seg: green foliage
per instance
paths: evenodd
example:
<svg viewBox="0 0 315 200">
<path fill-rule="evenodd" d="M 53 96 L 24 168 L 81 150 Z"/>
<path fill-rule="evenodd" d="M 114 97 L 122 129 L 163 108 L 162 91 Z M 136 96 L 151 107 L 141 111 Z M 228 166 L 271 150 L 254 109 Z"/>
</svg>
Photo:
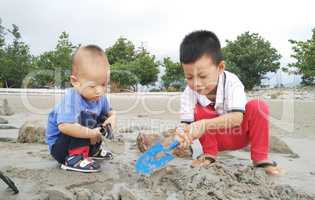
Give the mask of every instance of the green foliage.
<svg viewBox="0 0 315 200">
<path fill-rule="evenodd" d="M 71 56 L 76 48 L 79 47 L 69 42 L 69 36 L 66 32 L 62 32 L 59 38 L 56 46 L 54 50 L 42 53 L 41 55 L 36 58 L 36 65 L 37 73 L 32 84 L 32 87 L 52 86 L 65 87 L 69 84 L 69 79 L 71 71 Z"/>
<path fill-rule="evenodd" d="M 106 49 L 106 53 L 110 64 L 121 63 L 127 63 L 133 61 L 135 56 L 135 47 L 133 43 L 125 38 L 120 36 L 113 46 Z"/>
<path fill-rule="evenodd" d="M 180 63 L 176 62 L 174 62 L 168 57 L 167 57 L 163 59 L 163 64 L 162 64 L 165 69 L 165 73 L 162 77 L 163 85 L 166 89 L 172 88 L 170 90 L 174 91 L 172 90 L 178 91 L 184 88 L 185 86 L 185 80 L 183 70 Z"/>
<path fill-rule="evenodd" d="M 3 70 L 3 67 L 1 66 L 5 57 L 3 56 L 5 55 L 4 50 L 3 48 L 5 44 L 5 40 L 4 35 L 5 37 L 5 31 L 4 33 L 5 28 L 2 25 L 2 21 L 0 17 L 0 70 Z M 1 74 L 0 75 L 0 87 L 4 87 L 4 81 Z"/>
<path fill-rule="evenodd" d="M 130 72 L 137 76 L 141 85 L 148 85 L 152 84 L 157 81 L 159 70 L 158 68 L 159 64 L 156 60 L 155 62 L 155 56 L 150 54 L 147 50 L 142 47 L 140 47 L 138 52 L 136 53 L 135 60 L 134 60 L 127 64 L 130 66 Z"/>
<path fill-rule="evenodd" d="M 293 45 L 292 50 L 293 48 L 293 54 L 290 56 L 296 59 L 296 62 L 292 63 L 290 63 L 288 67 L 297 69 L 296 73 L 301 74 L 302 74 L 302 84 L 309 85 L 315 84 L 315 28 L 313 28 L 312 33 L 312 38 L 306 41 L 301 41 L 289 40 L 289 42 Z"/>
<path fill-rule="evenodd" d="M 5 44 L 5 37 L 4 39 L 5 33 L 5 29 L 2 25 L 2 21 L 0 17 L 0 50 L 1 52 L 2 48 Z"/>
<path fill-rule="evenodd" d="M 144 85 L 148 85 L 152 84 L 157 81 L 159 70 L 158 68 L 159 64 L 155 59 L 155 56 L 150 54 L 144 47 L 141 47 L 136 51 L 133 43 L 125 38 L 120 37 L 113 46 L 106 49 L 106 53 L 108 57 L 109 61 L 112 66 L 111 77 L 112 84 L 114 84 L 122 89 L 129 89 L 130 86 L 134 90 L 136 90 L 136 85 L 139 84 Z"/>
<path fill-rule="evenodd" d="M 275 48 L 271 47 L 271 44 L 256 33 L 254 33 L 246 32 L 237 37 L 236 41 L 231 41 L 227 40 L 227 45 L 223 48 L 227 69 L 228 70 L 238 75 L 241 80 L 245 86 L 246 89 L 251 89 L 255 86 L 259 86 L 261 84 L 261 80 L 266 77 L 265 76 L 267 72 L 276 72 L 280 67 L 280 61 L 281 56 Z"/>
<path fill-rule="evenodd" d="M 14 88 L 21 87 L 24 78 L 32 68 L 32 56 L 30 52 L 29 46 L 21 40 L 21 35 L 17 26 L 13 24 L 11 29 L 7 30 L 13 38 L 13 42 L 5 46 L 5 41 L 3 36 L 4 34 L 4 29 L 1 25 L 0 32 L 1 44 L 0 49 L 1 47 L 0 54 L 0 70 L 1 72 L 0 77 L 2 86 Z"/>
<path fill-rule="evenodd" d="M 54 49 L 43 53 L 36 57 L 32 56 L 28 45 L 22 41 L 22 37 L 18 27 L 13 24 L 10 30 L 4 27 L 0 18 L 0 87 L 19 87 L 23 86 L 34 87 L 52 86 L 62 87 L 66 87 L 69 82 L 69 78 L 71 67 L 71 56 L 75 49 L 80 45 L 75 45 L 70 42 L 69 36 L 66 32 L 62 32 Z M 183 72 L 180 63 L 174 62 L 168 57 L 163 59 L 162 64 L 156 60 L 155 56 L 151 54 L 143 47 L 136 48 L 134 44 L 124 37 L 119 37 L 113 46 L 106 49 L 106 53 L 111 65 L 111 80 L 112 84 L 121 89 L 133 89 L 135 92 L 138 84 L 149 85 L 157 81 L 159 70 L 159 64 L 165 68 L 165 74 L 162 78 L 164 88 L 168 91 L 177 91 L 185 88 L 185 81 Z M 279 60 L 281 57 L 277 50 L 271 46 L 270 42 L 264 39 L 256 33 L 245 32 L 232 41 L 227 40 L 227 45 L 223 49 L 226 65 L 228 70 L 237 74 L 245 85 L 246 89 L 251 89 L 255 86 L 260 85 L 262 80 L 268 72 L 274 72 L 280 68 Z M 288 68 L 297 69 L 296 73 L 302 74 L 303 84 L 314 84 L 315 78 L 315 29 L 314 27 L 312 38 L 306 41 L 299 41 L 289 40 L 292 45 L 293 53 L 291 56 L 296 59 L 296 62 L 289 64 Z M 6 36 L 13 38 L 7 42 Z"/>
<path fill-rule="evenodd" d="M 115 87 L 119 90 L 120 89 L 130 89 L 130 88 L 134 91 L 136 91 L 136 87 L 139 82 L 137 76 L 130 72 L 127 64 L 122 64 L 118 63 L 111 66 L 111 84 L 116 86 Z"/>
</svg>

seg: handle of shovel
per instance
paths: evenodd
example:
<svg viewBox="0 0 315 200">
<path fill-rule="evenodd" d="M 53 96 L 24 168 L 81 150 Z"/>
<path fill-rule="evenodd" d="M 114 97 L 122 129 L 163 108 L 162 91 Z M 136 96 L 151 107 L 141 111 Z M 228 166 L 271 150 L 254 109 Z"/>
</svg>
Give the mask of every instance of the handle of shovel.
<svg viewBox="0 0 315 200">
<path fill-rule="evenodd" d="M 176 148 L 180 143 L 178 140 L 174 139 L 169 146 L 168 149 L 170 151 Z"/>
</svg>

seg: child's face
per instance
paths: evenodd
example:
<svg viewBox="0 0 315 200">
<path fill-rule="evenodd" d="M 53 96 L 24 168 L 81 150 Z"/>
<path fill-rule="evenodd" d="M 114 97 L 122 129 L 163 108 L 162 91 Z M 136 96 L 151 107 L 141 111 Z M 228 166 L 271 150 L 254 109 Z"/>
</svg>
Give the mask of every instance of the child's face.
<svg viewBox="0 0 315 200">
<path fill-rule="evenodd" d="M 100 97 L 106 93 L 109 77 L 110 72 L 109 71 L 109 67 L 107 62 L 103 62 L 105 63 L 99 63 L 99 64 L 95 66 L 83 67 L 79 70 L 82 70 L 79 75 L 75 76 L 71 75 L 71 80 L 72 84 L 77 91 L 86 99 L 90 101 L 96 101 L 100 99 Z"/>
<path fill-rule="evenodd" d="M 184 64 L 182 65 L 187 82 L 188 86 L 193 90 L 197 92 L 202 95 L 206 95 L 210 93 L 212 90 L 216 88 L 218 81 L 219 76 L 224 70 L 224 64 L 223 60 L 217 67 L 214 63 L 211 57 L 206 55 L 205 55 L 196 61 L 196 62 L 188 64 Z"/>
</svg>

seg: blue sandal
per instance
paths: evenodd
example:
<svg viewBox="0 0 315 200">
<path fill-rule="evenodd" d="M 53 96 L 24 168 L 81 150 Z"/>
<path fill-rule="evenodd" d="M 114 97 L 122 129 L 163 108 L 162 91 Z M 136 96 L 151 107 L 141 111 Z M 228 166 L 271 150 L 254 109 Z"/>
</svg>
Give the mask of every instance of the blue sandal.
<svg viewBox="0 0 315 200">
<path fill-rule="evenodd" d="M 94 161 L 88 158 L 86 158 L 84 159 L 82 154 L 80 155 L 73 155 L 66 158 L 65 164 L 63 164 L 61 165 L 61 169 L 73 171 L 90 173 L 95 172 L 99 172 L 100 170 L 100 165 L 98 164 Z"/>
</svg>

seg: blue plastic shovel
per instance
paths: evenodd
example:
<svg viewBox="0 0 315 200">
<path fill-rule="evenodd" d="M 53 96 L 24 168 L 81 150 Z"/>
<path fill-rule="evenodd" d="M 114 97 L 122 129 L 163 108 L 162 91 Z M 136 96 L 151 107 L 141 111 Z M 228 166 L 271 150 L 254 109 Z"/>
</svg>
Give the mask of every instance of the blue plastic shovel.
<svg viewBox="0 0 315 200">
<path fill-rule="evenodd" d="M 158 143 L 153 146 L 147 151 L 142 155 L 140 156 L 136 162 L 136 170 L 138 173 L 145 174 L 149 174 L 153 172 L 155 170 L 159 169 L 163 167 L 169 162 L 175 158 L 172 154 L 172 150 L 174 149 L 180 144 L 178 140 L 174 139 L 173 140 L 170 145 L 166 148 L 160 143 Z"/>
</svg>

